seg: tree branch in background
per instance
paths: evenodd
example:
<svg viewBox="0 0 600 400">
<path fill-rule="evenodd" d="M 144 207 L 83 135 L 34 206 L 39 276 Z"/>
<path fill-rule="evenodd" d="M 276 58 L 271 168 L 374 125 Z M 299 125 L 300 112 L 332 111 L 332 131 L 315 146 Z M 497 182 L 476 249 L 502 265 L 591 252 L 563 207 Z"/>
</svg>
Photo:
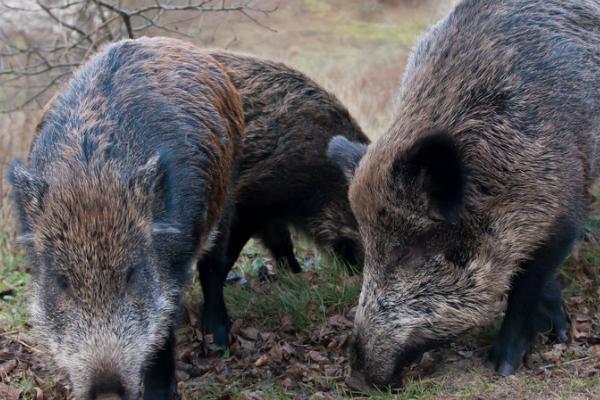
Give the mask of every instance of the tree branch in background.
<svg viewBox="0 0 600 400">
<path fill-rule="evenodd" d="M 260 20 L 278 9 L 278 3 L 274 0 L 271 6 L 264 6 L 265 0 L 57 0 L 0 0 L 0 113 L 12 112 L 35 104 L 39 108 L 47 99 L 54 89 L 70 75 L 72 71 L 103 43 L 161 32 L 193 38 L 179 27 L 180 23 L 185 25 L 208 14 L 223 13 L 236 13 L 263 29 L 274 30 Z"/>
</svg>

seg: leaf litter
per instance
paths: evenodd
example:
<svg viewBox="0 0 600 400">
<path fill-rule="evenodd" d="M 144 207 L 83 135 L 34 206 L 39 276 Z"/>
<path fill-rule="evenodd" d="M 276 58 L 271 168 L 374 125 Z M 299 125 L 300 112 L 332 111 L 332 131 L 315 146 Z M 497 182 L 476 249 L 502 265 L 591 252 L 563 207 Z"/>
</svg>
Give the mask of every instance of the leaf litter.
<svg viewBox="0 0 600 400">
<path fill-rule="evenodd" d="M 203 336 L 200 327 L 199 304 L 184 305 L 183 321 L 178 330 L 177 369 L 178 389 L 182 399 L 259 399 L 270 398 L 311 399 L 332 399 L 352 397 L 345 387 L 343 381 L 348 369 L 347 346 L 355 312 L 355 303 L 324 310 L 318 303 L 309 303 L 308 311 L 311 324 L 305 329 L 298 329 L 291 315 L 284 315 L 274 323 L 266 324 L 259 320 L 234 320 L 231 331 L 231 348 L 224 354 L 210 350 L 211 338 L 207 335 Z M 72 400 L 68 383 L 63 377 L 54 375 L 48 355 L 36 349 L 34 339 L 22 334 L 0 334 L 0 398 L 10 400 L 30 399 L 41 400 L 45 399 Z M 577 373 L 596 378 L 600 375 L 600 311 L 590 309 L 585 301 L 576 296 L 566 298 L 572 314 L 571 344 L 556 344 L 542 341 L 528 361 L 529 370 L 541 379 L 548 380 L 557 374 L 555 367 L 577 369 Z M 430 382 L 444 376 L 450 369 L 489 368 L 484 362 L 490 341 L 473 334 L 447 348 L 426 353 L 418 364 L 412 365 L 405 371 L 406 381 Z M 268 295 L 272 279 L 264 280 L 250 276 L 237 280 L 230 280 L 230 285 L 241 285 L 259 295 Z M 319 274 L 306 272 L 301 275 L 312 285 L 319 285 Z M 324 321 L 315 315 L 324 311 L 326 315 Z"/>
</svg>

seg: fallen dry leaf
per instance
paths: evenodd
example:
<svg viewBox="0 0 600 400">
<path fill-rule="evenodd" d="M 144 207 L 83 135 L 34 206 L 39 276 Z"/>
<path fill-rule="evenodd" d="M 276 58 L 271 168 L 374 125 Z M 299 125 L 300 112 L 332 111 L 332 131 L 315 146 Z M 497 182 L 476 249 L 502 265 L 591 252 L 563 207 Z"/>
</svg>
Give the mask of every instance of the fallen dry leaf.
<svg viewBox="0 0 600 400">
<path fill-rule="evenodd" d="M 347 318 L 339 314 L 336 314 L 328 318 L 328 326 L 335 328 L 350 329 L 352 328 L 353 324 L 354 323 Z"/>
<path fill-rule="evenodd" d="M 269 350 L 269 354 L 272 360 L 276 362 L 281 362 L 283 358 L 282 350 L 280 346 L 278 345 L 276 345 Z"/>
<path fill-rule="evenodd" d="M 285 333 L 294 333 L 295 329 L 292 322 L 291 317 L 286 315 L 282 319 L 281 326 L 280 330 Z"/>
<path fill-rule="evenodd" d="M 568 347 L 564 344 L 557 344 L 552 347 L 552 350 L 542 353 L 542 358 L 548 362 L 556 363 L 559 363 L 564 352 L 567 348 Z"/>
<path fill-rule="evenodd" d="M 587 322 L 591 321 L 591 316 L 583 314 L 576 314 L 575 317 L 575 321 L 578 322 Z"/>
<path fill-rule="evenodd" d="M 282 381 L 282 385 L 287 389 L 289 389 L 294 386 L 294 382 L 288 377 Z"/>
<path fill-rule="evenodd" d="M 9 373 L 17 367 L 17 361 L 13 359 L 8 361 L 1 364 L 0 365 L 0 380 L 5 380 Z"/>
<path fill-rule="evenodd" d="M 255 341 L 258 339 L 259 335 L 259 330 L 255 328 L 251 327 L 247 327 L 249 328 L 241 328 L 240 331 L 240 335 L 247 339 Z"/>
<path fill-rule="evenodd" d="M 254 390 L 256 391 L 242 391 L 241 394 L 244 400 L 260 400 L 264 399 L 264 392 L 259 390 Z"/>
<path fill-rule="evenodd" d="M 323 365 L 329 363 L 329 358 L 325 357 L 320 353 L 317 351 L 313 350 L 308 353 L 309 358 L 320 365 Z"/>
<path fill-rule="evenodd" d="M 255 342 L 251 340 L 244 339 L 242 336 L 238 336 L 236 339 L 240 346 L 241 350 L 246 351 L 246 352 L 254 350 L 255 346 Z"/>
<path fill-rule="evenodd" d="M 0 383 L 0 399 L 7 400 L 18 400 L 21 394 L 22 390 L 16 389 L 9 386 L 3 383 Z"/>
<path fill-rule="evenodd" d="M 293 347 L 288 343 L 285 343 L 280 346 L 282 354 L 282 357 L 286 360 L 288 360 L 295 355 L 295 351 Z"/>
<path fill-rule="evenodd" d="M 254 365 L 258 368 L 262 367 L 268 363 L 268 358 L 266 355 L 262 355 L 255 361 Z"/>
<path fill-rule="evenodd" d="M 309 400 L 334 400 L 334 396 L 333 398 L 330 394 L 320 391 L 315 393 L 309 397 Z"/>
<path fill-rule="evenodd" d="M 301 274 L 304 279 L 310 282 L 311 281 L 312 281 L 315 276 L 315 274 L 314 272 L 306 271 L 304 272 L 301 273 Z"/>
<path fill-rule="evenodd" d="M 582 341 L 584 341 L 591 336 L 591 322 L 578 322 L 572 325 L 575 327 L 574 334 L 575 339 Z"/>
<path fill-rule="evenodd" d="M 239 332 L 242 326 L 243 322 L 241 319 L 236 319 L 232 324 L 230 331 L 230 334 L 235 335 L 239 334 Z"/>
</svg>

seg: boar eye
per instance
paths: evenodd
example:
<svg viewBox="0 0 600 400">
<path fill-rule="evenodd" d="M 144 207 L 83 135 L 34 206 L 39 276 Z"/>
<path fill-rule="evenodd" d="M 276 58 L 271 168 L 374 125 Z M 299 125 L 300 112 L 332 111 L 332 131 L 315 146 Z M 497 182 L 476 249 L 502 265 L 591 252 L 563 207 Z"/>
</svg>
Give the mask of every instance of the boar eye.
<svg viewBox="0 0 600 400">
<path fill-rule="evenodd" d="M 64 292 L 64 291 L 68 291 L 70 288 L 70 286 L 68 280 L 65 275 L 60 274 L 56 276 L 56 282 L 59 289 Z"/>
<path fill-rule="evenodd" d="M 399 246 L 392 249 L 392 254 L 395 259 L 400 262 L 407 262 L 419 257 L 421 253 L 421 249 L 417 246 Z"/>
<path fill-rule="evenodd" d="M 395 259 L 399 261 L 404 261 L 410 258 L 412 251 L 411 247 L 407 247 L 403 246 L 402 247 L 398 246 L 393 248 L 392 253 Z"/>
</svg>

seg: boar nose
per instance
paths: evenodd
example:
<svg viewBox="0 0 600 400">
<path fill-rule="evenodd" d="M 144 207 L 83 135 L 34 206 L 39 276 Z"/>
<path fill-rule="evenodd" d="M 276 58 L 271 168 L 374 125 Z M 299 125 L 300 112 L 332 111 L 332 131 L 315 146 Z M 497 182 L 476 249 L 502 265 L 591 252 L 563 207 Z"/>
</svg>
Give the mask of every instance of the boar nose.
<svg viewBox="0 0 600 400">
<path fill-rule="evenodd" d="M 353 370 L 359 370 L 364 368 L 366 363 L 366 353 L 363 342 L 360 337 L 357 333 L 353 333 L 350 339 L 349 351 L 350 353 L 350 365 Z"/>
<path fill-rule="evenodd" d="M 95 400 L 122 400 L 124 399 L 120 396 L 116 394 L 112 393 L 113 394 L 102 394 L 96 397 Z"/>
<path fill-rule="evenodd" d="M 105 374 L 107 375 L 102 375 L 95 379 L 91 391 L 92 395 L 90 396 L 92 400 L 125 400 L 125 389 L 119 376 L 112 374 Z"/>
<path fill-rule="evenodd" d="M 345 380 L 346 385 L 351 389 L 365 393 L 369 392 L 371 388 L 368 384 L 366 378 L 363 373 L 356 370 L 351 369 L 348 375 Z"/>
</svg>

